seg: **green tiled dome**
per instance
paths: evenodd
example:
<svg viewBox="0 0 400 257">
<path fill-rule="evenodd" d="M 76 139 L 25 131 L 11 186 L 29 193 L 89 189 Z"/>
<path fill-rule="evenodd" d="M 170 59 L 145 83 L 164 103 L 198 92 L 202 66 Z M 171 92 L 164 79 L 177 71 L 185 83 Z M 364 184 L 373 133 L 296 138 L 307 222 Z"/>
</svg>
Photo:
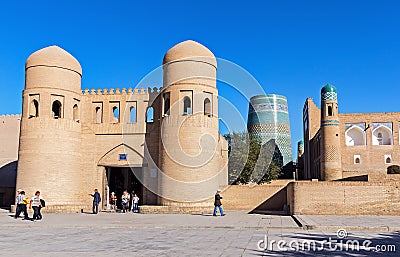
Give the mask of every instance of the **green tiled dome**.
<svg viewBox="0 0 400 257">
<path fill-rule="evenodd" d="M 336 88 L 332 85 L 331 84 L 327 84 L 321 89 L 321 93 L 325 93 L 332 92 L 338 93 L 337 92 Z"/>
</svg>

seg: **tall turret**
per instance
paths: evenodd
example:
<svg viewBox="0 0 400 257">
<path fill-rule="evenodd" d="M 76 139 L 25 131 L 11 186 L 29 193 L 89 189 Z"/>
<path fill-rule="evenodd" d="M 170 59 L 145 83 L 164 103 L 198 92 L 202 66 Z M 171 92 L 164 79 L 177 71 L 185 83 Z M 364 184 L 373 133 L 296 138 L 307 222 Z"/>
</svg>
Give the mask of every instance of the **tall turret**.
<svg viewBox="0 0 400 257">
<path fill-rule="evenodd" d="M 163 174 L 159 183 L 161 197 L 159 202 L 163 205 L 174 205 L 183 206 L 181 202 L 185 202 L 185 206 L 203 206 L 209 204 L 201 201 L 210 197 L 221 184 L 227 185 L 227 173 L 225 167 L 227 160 L 227 152 L 222 151 L 227 142 L 218 134 L 218 91 L 216 87 L 216 76 L 217 64 L 216 59 L 212 52 L 202 45 L 196 42 L 189 40 L 173 46 L 165 55 L 163 61 L 163 69 L 164 73 L 163 82 L 161 114 L 161 126 L 160 167 Z M 191 192 L 189 196 L 186 192 Z"/>
<path fill-rule="evenodd" d="M 50 206 L 76 206 L 84 199 L 79 185 L 82 174 L 80 168 L 80 144 L 81 140 L 80 135 L 81 127 L 79 117 L 80 109 L 82 69 L 78 61 L 66 51 L 57 46 L 49 46 L 30 55 L 26 62 L 25 69 L 25 88 L 23 92 L 23 107 L 22 111 L 18 169 L 17 176 L 17 187 L 26 191 L 28 195 L 33 195 L 38 189 L 46 199 Z"/>
<path fill-rule="evenodd" d="M 321 160 L 321 168 L 320 175 L 321 179 L 327 181 L 341 179 L 342 177 L 341 157 L 340 138 L 340 132 L 338 110 L 337 90 L 333 85 L 327 84 L 321 90 Z"/>
</svg>

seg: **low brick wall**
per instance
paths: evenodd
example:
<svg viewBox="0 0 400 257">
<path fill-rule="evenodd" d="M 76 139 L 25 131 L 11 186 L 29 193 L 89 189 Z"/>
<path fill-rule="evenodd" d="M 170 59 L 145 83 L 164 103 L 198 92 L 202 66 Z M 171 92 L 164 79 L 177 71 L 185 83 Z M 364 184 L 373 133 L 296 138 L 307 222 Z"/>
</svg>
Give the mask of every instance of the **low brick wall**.
<svg viewBox="0 0 400 257">
<path fill-rule="evenodd" d="M 288 183 L 294 180 L 278 180 L 272 182 L 268 184 L 258 185 L 235 185 L 229 186 L 223 190 L 221 194 L 223 198 L 222 201 L 224 209 L 231 210 L 242 210 L 251 211 L 257 209 L 263 211 L 263 210 L 276 211 L 283 211 L 283 205 L 286 204 L 286 187 Z"/>
<path fill-rule="evenodd" d="M 287 189 L 287 196 L 290 209 L 292 214 L 315 215 L 400 215 L 400 182 L 309 182 L 290 182 Z"/>
</svg>

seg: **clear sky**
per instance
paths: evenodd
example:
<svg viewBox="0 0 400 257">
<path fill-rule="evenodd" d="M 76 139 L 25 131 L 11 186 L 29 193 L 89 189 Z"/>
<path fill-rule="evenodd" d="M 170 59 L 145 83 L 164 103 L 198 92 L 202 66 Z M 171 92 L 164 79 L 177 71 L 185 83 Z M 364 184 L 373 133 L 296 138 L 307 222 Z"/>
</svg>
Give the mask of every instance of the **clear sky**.
<svg viewBox="0 0 400 257">
<path fill-rule="evenodd" d="M 296 142 L 302 138 L 302 108 L 306 98 L 311 97 L 319 104 L 319 90 L 326 82 L 337 86 L 339 97 L 339 111 L 343 113 L 400 111 L 398 90 L 400 81 L 400 1 L 306 0 L 246 1 L 141 1 L 3 1 L 0 8 L 0 114 L 21 113 L 21 94 L 24 84 L 24 64 L 27 57 L 36 50 L 51 45 L 58 45 L 68 51 L 79 60 L 83 68 L 82 88 L 117 87 L 134 87 L 147 74 L 160 65 L 164 54 L 170 47 L 186 39 L 193 39 L 207 46 L 216 56 L 233 62 L 245 69 L 259 82 L 267 93 L 283 94 L 288 98 L 293 146 L 295 154 Z M 247 118 L 247 102 L 236 94 L 221 87 L 220 94 L 234 104 L 242 115 Z"/>
</svg>

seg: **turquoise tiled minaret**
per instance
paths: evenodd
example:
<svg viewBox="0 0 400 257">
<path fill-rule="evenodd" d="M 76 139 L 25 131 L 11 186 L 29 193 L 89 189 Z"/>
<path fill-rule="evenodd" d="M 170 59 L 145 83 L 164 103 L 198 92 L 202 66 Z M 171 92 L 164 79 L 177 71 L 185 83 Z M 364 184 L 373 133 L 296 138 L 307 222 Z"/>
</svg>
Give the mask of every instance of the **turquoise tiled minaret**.
<svg viewBox="0 0 400 257">
<path fill-rule="evenodd" d="M 251 98 L 250 100 L 247 126 L 250 134 L 261 139 L 262 143 L 265 143 L 272 139 L 274 139 L 283 157 L 283 163 L 284 165 L 292 161 L 292 152 L 290 128 L 287 100 L 285 96 L 274 94 L 269 94 L 265 95 L 258 95 Z"/>
</svg>

